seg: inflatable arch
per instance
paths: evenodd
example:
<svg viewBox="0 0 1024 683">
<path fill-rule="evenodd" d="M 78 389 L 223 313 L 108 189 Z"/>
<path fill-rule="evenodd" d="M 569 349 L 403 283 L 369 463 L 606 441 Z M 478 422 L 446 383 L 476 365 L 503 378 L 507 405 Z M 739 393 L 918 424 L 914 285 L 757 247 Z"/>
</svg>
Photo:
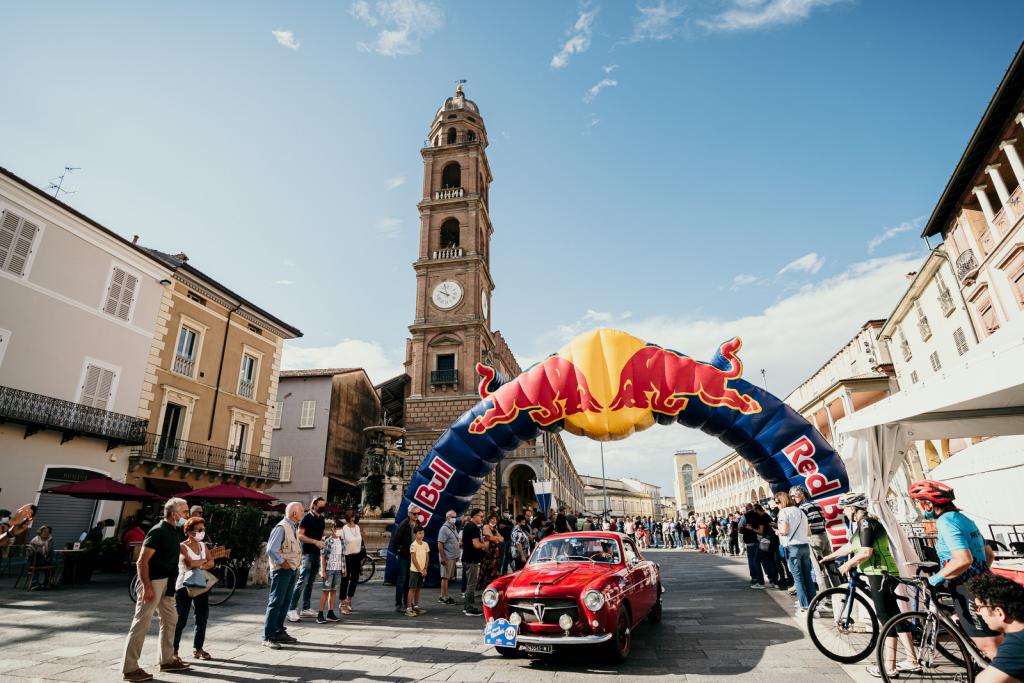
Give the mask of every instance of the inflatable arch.
<svg viewBox="0 0 1024 683">
<path fill-rule="evenodd" d="M 583 334 L 552 355 L 508 381 L 487 365 L 478 364 L 480 402 L 455 421 L 430 449 L 409 484 L 395 519 L 405 520 L 410 503 L 420 507 L 419 519 L 431 549 L 431 576 L 437 575 L 436 538 L 448 510 L 465 511 L 477 490 L 505 453 L 538 436 L 539 430 L 556 431 L 562 429 L 597 440 L 618 440 L 656 424 L 678 423 L 715 436 L 750 462 L 775 492 L 802 484 L 823 508 L 830 536 L 838 542 L 846 533 L 836 498 L 848 490 L 848 477 L 843 462 L 814 426 L 775 396 L 743 379 L 739 337 L 726 341 L 708 364 L 675 351 L 645 342 L 622 331 L 603 329 Z M 385 578 L 393 582 L 398 560 L 389 554 Z"/>
</svg>

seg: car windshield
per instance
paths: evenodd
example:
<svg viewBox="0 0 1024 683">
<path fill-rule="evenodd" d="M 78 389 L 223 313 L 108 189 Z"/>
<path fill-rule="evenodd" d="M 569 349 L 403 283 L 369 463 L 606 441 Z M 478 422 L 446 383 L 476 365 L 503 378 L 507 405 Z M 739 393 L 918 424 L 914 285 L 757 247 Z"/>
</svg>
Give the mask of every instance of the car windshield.
<svg viewBox="0 0 1024 683">
<path fill-rule="evenodd" d="M 553 562 L 579 562 L 584 561 L 605 564 L 620 564 L 621 558 L 618 543 L 608 538 L 575 536 L 542 541 L 533 554 L 530 561 L 530 565 Z"/>
</svg>

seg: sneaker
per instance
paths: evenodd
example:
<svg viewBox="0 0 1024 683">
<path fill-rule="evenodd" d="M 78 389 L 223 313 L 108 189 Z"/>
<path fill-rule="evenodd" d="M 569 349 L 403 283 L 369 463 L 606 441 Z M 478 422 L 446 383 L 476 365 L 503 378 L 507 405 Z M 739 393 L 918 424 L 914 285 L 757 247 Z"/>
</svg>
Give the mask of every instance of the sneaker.
<svg viewBox="0 0 1024 683">
<path fill-rule="evenodd" d="M 905 661 L 901 661 L 896 664 L 896 671 L 900 673 L 921 673 L 923 669 L 919 663 Z"/>
<path fill-rule="evenodd" d="M 301 611 L 300 616 L 306 616 L 315 617 L 317 613 L 317 612 L 309 608 L 306 608 Z"/>
<path fill-rule="evenodd" d="M 301 617 L 297 610 L 290 610 L 287 614 L 287 618 L 289 622 L 299 622 Z"/>
<path fill-rule="evenodd" d="M 161 672 L 167 672 L 182 671 L 190 669 L 190 664 L 183 662 L 180 658 L 174 657 L 169 663 L 160 665 Z"/>
<path fill-rule="evenodd" d="M 287 643 L 291 644 L 298 643 L 298 639 L 292 636 L 285 632 L 281 632 L 273 639 L 279 643 Z"/>
<path fill-rule="evenodd" d="M 882 678 L 882 673 L 879 667 L 872 665 L 865 668 L 867 673 L 873 677 L 878 678 Z M 891 672 L 887 672 L 886 676 L 891 679 L 899 678 L 899 670 L 895 670 Z"/>
<path fill-rule="evenodd" d="M 457 604 L 457 601 L 453 599 L 449 596 L 445 601 L 445 604 L 449 605 L 453 605 Z"/>
<path fill-rule="evenodd" d="M 460 597 L 464 599 L 465 597 L 465 592 L 461 592 L 460 595 Z"/>
<path fill-rule="evenodd" d="M 482 616 L 483 614 L 481 611 L 473 607 L 462 610 L 465 616 Z"/>
<path fill-rule="evenodd" d="M 281 645 L 279 642 L 272 640 L 264 640 L 261 645 L 266 648 L 271 649 L 277 650 L 281 649 Z M 128 680 L 149 680 L 147 679 L 125 679 Z"/>
<path fill-rule="evenodd" d="M 327 623 L 322 612 L 318 612 L 316 615 L 315 620 L 317 624 L 325 624 Z"/>
<path fill-rule="evenodd" d="M 395 608 L 395 612 L 401 614 L 405 613 L 406 609 L 406 607 L 398 605 L 396 605 Z"/>
<path fill-rule="evenodd" d="M 796 590 L 795 585 L 794 587 L 790 587 L 787 591 L 789 595 L 796 595 Z"/>
<path fill-rule="evenodd" d="M 128 681 L 148 681 L 154 679 L 153 675 L 140 668 L 132 672 L 123 674 L 123 680 Z"/>
<path fill-rule="evenodd" d="M 410 607 L 403 613 L 407 617 L 416 617 L 419 615 L 418 614 L 414 608 Z"/>
<path fill-rule="evenodd" d="M 331 622 L 335 622 L 340 621 L 339 617 L 332 611 L 329 611 L 326 616 L 326 620 Z"/>
<path fill-rule="evenodd" d="M 751 588 L 754 589 L 758 589 L 763 590 L 767 588 L 764 584 L 756 583 L 755 584 L 751 584 Z"/>
<path fill-rule="evenodd" d="M 438 598 L 438 602 L 442 604 L 447 604 L 447 598 L 443 596 L 439 596 Z"/>
<path fill-rule="evenodd" d="M 423 614 L 427 613 L 427 610 L 422 608 L 421 607 L 417 605 L 412 608 L 413 609 L 418 613 L 416 614 Z"/>
</svg>

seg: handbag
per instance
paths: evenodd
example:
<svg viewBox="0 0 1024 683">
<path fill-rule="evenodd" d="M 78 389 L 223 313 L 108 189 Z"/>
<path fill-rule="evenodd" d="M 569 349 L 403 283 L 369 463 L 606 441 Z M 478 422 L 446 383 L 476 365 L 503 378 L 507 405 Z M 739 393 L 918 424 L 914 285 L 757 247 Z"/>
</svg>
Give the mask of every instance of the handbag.
<svg viewBox="0 0 1024 683">
<path fill-rule="evenodd" d="M 770 552 L 771 545 L 771 541 L 770 537 L 764 536 L 758 536 L 758 546 L 760 551 L 765 553 Z"/>
<path fill-rule="evenodd" d="M 184 586 L 187 590 L 190 598 L 195 598 L 211 590 L 220 579 L 203 568 L 198 570 L 192 570 L 191 575 L 198 574 L 202 576 L 203 585 L 196 585 L 188 583 L 191 577 L 187 577 Z"/>
</svg>

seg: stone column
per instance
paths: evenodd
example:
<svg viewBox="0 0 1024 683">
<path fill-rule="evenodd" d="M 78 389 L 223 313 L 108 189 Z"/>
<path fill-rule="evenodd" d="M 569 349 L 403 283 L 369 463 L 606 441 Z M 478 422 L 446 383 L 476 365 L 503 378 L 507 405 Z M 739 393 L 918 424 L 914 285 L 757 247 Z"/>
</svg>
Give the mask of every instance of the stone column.
<svg viewBox="0 0 1024 683">
<path fill-rule="evenodd" d="M 1017 180 L 1019 186 L 1024 187 L 1024 166 L 1014 146 L 1016 139 L 1011 139 L 1002 142 L 999 148 L 1006 156 Z"/>
<path fill-rule="evenodd" d="M 986 188 L 984 185 L 974 186 L 973 191 L 980 204 L 988 226 L 993 236 L 994 242 L 998 243 L 1001 238 L 994 222 L 994 211 L 986 192 Z"/>
<path fill-rule="evenodd" d="M 958 219 L 958 224 L 968 243 L 968 247 L 972 250 L 975 255 L 976 260 L 980 263 L 984 256 L 977 242 L 968 220 L 964 214 L 962 209 Z"/>
<path fill-rule="evenodd" d="M 1013 208 L 1009 203 L 1009 191 L 998 170 L 1000 166 L 999 164 L 994 164 L 986 167 L 985 171 L 991 179 L 996 189 L 997 194 L 999 197 L 1004 211 L 1011 221 L 1015 221 L 1017 216 Z"/>
</svg>

